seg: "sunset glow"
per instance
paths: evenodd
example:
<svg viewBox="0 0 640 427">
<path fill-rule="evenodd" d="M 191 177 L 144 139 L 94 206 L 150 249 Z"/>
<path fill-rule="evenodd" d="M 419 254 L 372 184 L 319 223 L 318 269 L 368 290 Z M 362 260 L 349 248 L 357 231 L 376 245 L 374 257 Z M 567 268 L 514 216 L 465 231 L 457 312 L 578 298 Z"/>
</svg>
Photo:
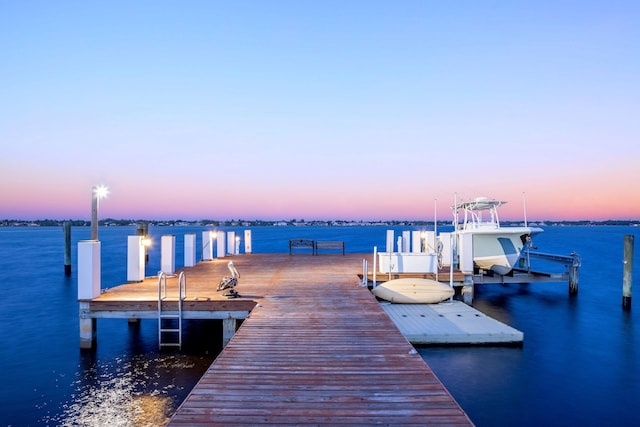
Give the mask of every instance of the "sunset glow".
<svg viewBox="0 0 640 427">
<path fill-rule="evenodd" d="M 601 3 L 509 2 L 491 7 L 469 2 L 464 7 L 430 2 L 148 2 L 68 3 L 64 2 L 4 2 L 0 8 L 0 40 L 5 54 L 0 72 L 0 135 L 2 142 L 0 193 L 0 219 L 89 219 L 88 193 L 97 183 L 109 186 L 109 201 L 100 205 L 100 218 L 163 219 L 433 219 L 435 203 L 440 219 L 450 219 L 454 195 L 463 200 L 483 196 L 509 201 L 501 210 L 501 220 L 523 219 L 525 194 L 528 220 L 640 219 L 640 128 L 637 123 L 640 110 L 640 6 L 634 2 Z"/>
</svg>

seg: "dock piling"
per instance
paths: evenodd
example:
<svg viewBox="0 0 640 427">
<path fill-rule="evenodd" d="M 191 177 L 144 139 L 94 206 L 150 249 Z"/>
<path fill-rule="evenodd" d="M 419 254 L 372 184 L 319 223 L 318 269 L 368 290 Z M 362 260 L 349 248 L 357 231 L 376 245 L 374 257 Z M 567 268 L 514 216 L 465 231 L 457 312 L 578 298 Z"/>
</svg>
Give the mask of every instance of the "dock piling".
<svg viewBox="0 0 640 427">
<path fill-rule="evenodd" d="M 624 238 L 623 284 L 622 297 L 622 308 L 625 310 L 631 310 L 632 285 L 633 261 L 634 249 L 634 235 L 625 235 Z"/>
<path fill-rule="evenodd" d="M 237 324 L 237 320 L 231 316 L 223 320 L 223 348 L 227 345 L 235 333 Z"/>
<path fill-rule="evenodd" d="M 571 255 L 573 259 L 571 266 L 569 266 L 568 277 L 569 275 L 569 295 L 577 295 L 578 291 L 579 273 L 579 268 L 581 265 L 581 261 L 579 255 L 574 252 Z"/>
<path fill-rule="evenodd" d="M 148 235 L 149 223 L 147 222 L 140 222 L 136 224 L 136 235 L 144 237 L 142 238 L 144 239 L 148 239 Z M 144 247 L 144 259 L 145 263 L 148 263 L 149 259 L 148 250 L 146 244 Z"/>
<path fill-rule="evenodd" d="M 65 243 L 64 244 L 64 274 L 70 277 L 72 268 L 71 259 L 71 222 L 64 222 L 63 226 L 64 238 Z"/>
</svg>

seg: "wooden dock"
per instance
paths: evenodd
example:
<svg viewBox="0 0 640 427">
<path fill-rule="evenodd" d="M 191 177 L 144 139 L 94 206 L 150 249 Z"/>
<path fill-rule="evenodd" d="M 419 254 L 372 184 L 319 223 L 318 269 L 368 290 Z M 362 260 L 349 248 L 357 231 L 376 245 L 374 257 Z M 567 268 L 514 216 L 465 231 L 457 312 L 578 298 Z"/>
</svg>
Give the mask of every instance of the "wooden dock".
<svg viewBox="0 0 640 427">
<path fill-rule="evenodd" d="M 258 307 L 254 310 L 172 418 L 170 425 L 329 425 L 471 425 L 470 420 L 410 344 L 395 327 L 366 288 L 359 286 L 357 275 L 363 256 L 298 256 L 270 259 L 271 269 L 251 272 L 250 279 L 243 279 L 237 290 L 242 294 L 245 280 L 265 283 L 268 287 Z"/>
<path fill-rule="evenodd" d="M 358 284 L 363 262 L 369 255 L 264 255 L 260 254 L 218 259 L 186 269 L 187 289 L 183 318 L 219 318 L 235 320 L 248 316 L 230 341 L 174 415 L 169 425 L 209 426 L 214 425 L 433 425 L 466 426 L 473 425 L 469 418 L 386 314 L 368 289 Z M 81 302 L 81 317 L 94 320 L 101 317 L 143 318 L 157 317 L 157 279 L 150 278 L 141 283 L 123 285 L 109 290 L 96 299 Z M 225 266 L 231 258 L 241 275 L 237 289 L 242 298 L 226 299 L 215 289 L 221 277 L 229 274 Z M 167 290 L 177 297 L 177 278 L 169 279 Z"/>
</svg>

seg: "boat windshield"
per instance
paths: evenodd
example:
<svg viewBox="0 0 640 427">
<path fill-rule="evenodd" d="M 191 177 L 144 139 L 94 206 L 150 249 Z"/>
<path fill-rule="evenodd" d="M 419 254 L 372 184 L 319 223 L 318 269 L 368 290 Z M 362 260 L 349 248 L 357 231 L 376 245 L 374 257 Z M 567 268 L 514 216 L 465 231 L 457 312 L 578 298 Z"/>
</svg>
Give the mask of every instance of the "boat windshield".
<svg viewBox="0 0 640 427">
<path fill-rule="evenodd" d="M 500 227 L 497 208 L 507 203 L 506 202 L 485 198 L 487 197 L 478 197 L 472 201 L 460 203 L 453 207 L 454 211 L 454 225 L 461 229 L 496 228 Z M 462 223 L 459 223 L 458 213 L 461 209 L 464 214 Z M 488 210 L 490 217 L 489 219 L 483 219 L 483 212 Z"/>
</svg>

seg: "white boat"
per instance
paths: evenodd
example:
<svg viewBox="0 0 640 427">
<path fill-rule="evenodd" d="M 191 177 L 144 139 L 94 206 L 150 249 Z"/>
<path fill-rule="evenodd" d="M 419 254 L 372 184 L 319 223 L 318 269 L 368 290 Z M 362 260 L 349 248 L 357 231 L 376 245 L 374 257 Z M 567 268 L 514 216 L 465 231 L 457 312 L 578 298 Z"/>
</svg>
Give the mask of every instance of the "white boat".
<svg viewBox="0 0 640 427">
<path fill-rule="evenodd" d="M 402 278 L 392 280 L 382 283 L 374 288 L 372 292 L 376 297 L 393 303 L 414 304 L 421 304 L 438 303 L 450 298 L 454 295 L 454 289 L 447 285 L 434 280 L 419 278 Z"/>
<path fill-rule="evenodd" d="M 542 228 L 532 227 L 525 226 L 511 227 L 501 227 L 498 215 L 497 208 L 505 204 L 506 202 L 479 196 L 472 201 L 460 203 L 454 206 L 454 226 L 458 235 L 472 235 L 473 255 L 473 263 L 478 269 L 491 270 L 503 275 L 509 273 L 516 265 L 523 251 L 531 242 L 531 237 L 542 232 Z M 459 210 L 464 214 L 462 221 L 459 221 Z M 483 213 L 488 213 L 489 218 L 483 217 Z"/>
</svg>

